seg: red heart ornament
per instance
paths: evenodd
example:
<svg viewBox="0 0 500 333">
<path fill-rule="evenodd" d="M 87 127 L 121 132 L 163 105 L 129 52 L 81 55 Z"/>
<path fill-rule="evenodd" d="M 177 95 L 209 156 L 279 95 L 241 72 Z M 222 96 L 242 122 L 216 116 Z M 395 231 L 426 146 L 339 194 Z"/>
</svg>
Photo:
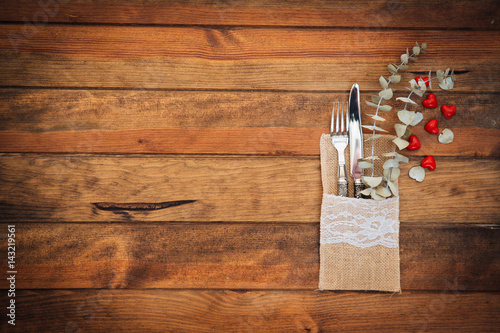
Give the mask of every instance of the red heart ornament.
<svg viewBox="0 0 500 333">
<path fill-rule="evenodd" d="M 438 126 L 438 122 L 436 119 L 432 119 L 428 121 L 424 127 L 424 129 L 428 132 L 432 134 L 439 134 L 440 131 L 437 126 Z"/>
<path fill-rule="evenodd" d="M 450 106 L 446 105 L 442 105 L 441 107 L 441 111 L 444 116 L 446 119 L 450 119 L 456 112 L 456 106 L 452 105 Z"/>
<path fill-rule="evenodd" d="M 421 165 L 423 168 L 427 168 L 432 171 L 436 169 L 436 163 L 432 155 L 430 155 L 426 157 L 421 161 Z"/>
<path fill-rule="evenodd" d="M 422 78 L 419 76 L 418 75 L 415 79 L 418 84 L 419 79 L 422 79 L 428 88 L 429 84 L 429 77 L 425 76 L 427 77 L 422 77 Z"/>
<path fill-rule="evenodd" d="M 430 93 L 429 95 L 428 93 L 427 99 L 423 100 L 422 102 L 423 106 L 430 109 L 438 107 L 437 106 L 437 100 L 434 94 Z"/>
<path fill-rule="evenodd" d="M 410 135 L 409 140 L 409 144 L 406 148 L 409 150 L 418 150 L 421 146 L 420 142 L 417 136 L 414 135 Z"/>
</svg>

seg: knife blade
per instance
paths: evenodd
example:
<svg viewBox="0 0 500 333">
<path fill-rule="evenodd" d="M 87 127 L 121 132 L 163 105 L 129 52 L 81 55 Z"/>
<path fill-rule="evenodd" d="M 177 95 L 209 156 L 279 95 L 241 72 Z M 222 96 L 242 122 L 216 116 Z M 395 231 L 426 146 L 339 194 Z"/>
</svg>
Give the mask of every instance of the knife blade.
<svg viewBox="0 0 500 333">
<path fill-rule="evenodd" d="M 357 199 L 361 197 L 360 193 L 364 187 L 361 179 L 363 175 L 363 170 L 358 165 L 358 160 L 363 158 L 363 139 L 361 119 L 359 85 L 356 83 L 352 86 L 349 98 L 349 133 L 350 155 L 350 162 L 351 174 L 354 180 L 354 195 Z"/>
</svg>

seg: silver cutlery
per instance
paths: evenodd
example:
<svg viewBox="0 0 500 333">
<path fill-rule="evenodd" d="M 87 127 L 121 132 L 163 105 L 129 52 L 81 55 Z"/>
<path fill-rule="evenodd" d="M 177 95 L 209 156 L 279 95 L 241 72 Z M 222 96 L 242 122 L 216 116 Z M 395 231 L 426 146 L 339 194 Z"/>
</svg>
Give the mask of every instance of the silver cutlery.
<svg viewBox="0 0 500 333">
<path fill-rule="evenodd" d="M 338 154 L 338 196 L 348 197 L 348 183 L 346 174 L 345 159 L 345 149 L 348 145 L 349 139 L 348 133 L 349 131 L 348 110 L 345 108 L 344 103 L 336 102 L 333 106 L 330 130 L 331 142 L 336 149 Z M 334 126 L 334 117 L 335 119 L 335 129 Z"/>
<path fill-rule="evenodd" d="M 361 196 L 360 192 L 363 190 L 364 186 L 362 182 L 363 170 L 358 165 L 358 161 L 363 158 L 363 137 L 361 121 L 360 102 L 360 97 L 359 86 L 356 82 L 351 89 L 349 100 L 349 132 L 350 154 L 350 162 L 351 174 L 354 180 L 354 196 L 359 199 Z"/>
</svg>

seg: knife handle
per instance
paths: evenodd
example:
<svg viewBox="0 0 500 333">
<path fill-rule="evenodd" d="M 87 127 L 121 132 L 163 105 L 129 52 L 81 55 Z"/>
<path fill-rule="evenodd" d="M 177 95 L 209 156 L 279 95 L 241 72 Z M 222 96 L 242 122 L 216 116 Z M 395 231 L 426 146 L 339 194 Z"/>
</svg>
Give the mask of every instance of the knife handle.
<svg viewBox="0 0 500 333">
<path fill-rule="evenodd" d="M 363 198 L 363 195 L 361 193 L 364 189 L 364 184 L 361 182 L 357 180 L 356 179 L 354 186 L 354 197 L 357 198 Z"/>
</svg>

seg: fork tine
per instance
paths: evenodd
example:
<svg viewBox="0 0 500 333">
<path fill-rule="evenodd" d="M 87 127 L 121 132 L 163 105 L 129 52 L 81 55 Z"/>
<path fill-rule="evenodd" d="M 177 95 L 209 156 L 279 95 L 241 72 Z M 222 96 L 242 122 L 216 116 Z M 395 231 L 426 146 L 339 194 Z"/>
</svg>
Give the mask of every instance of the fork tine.
<svg viewBox="0 0 500 333">
<path fill-rule="evenodd" d="M 334 133 L 334 125 L 335 109 L 335 102 L 333 103 L 332 112 L 330 128 L 330 135 L 333 135 Z"/>
<path fill-rule="evenodd" d="M 330 125 L 330 135 L 345 133 L 347 133 L 349 129 L 349 117 L 347 103 L 338 101 L 333 103 L 331 122 Z"/>
<path fill-rule="evenodd" d="M 336 115 L 336 123 L 335 132 L 338 133 L 339 131 L 339 117 L 340 109 L 339 111 L 340 107 L 340 102 L 337 102 Z"/>
<path fill-rule="evenodd" d="M 344 104 L 346 103 L 342 102 L 342 107 L 341 112 L 339 107 L 339 112 L 341 115 L 341 128 L 340 130 L 343 134 L 344 130 Z"/>
</svg>

